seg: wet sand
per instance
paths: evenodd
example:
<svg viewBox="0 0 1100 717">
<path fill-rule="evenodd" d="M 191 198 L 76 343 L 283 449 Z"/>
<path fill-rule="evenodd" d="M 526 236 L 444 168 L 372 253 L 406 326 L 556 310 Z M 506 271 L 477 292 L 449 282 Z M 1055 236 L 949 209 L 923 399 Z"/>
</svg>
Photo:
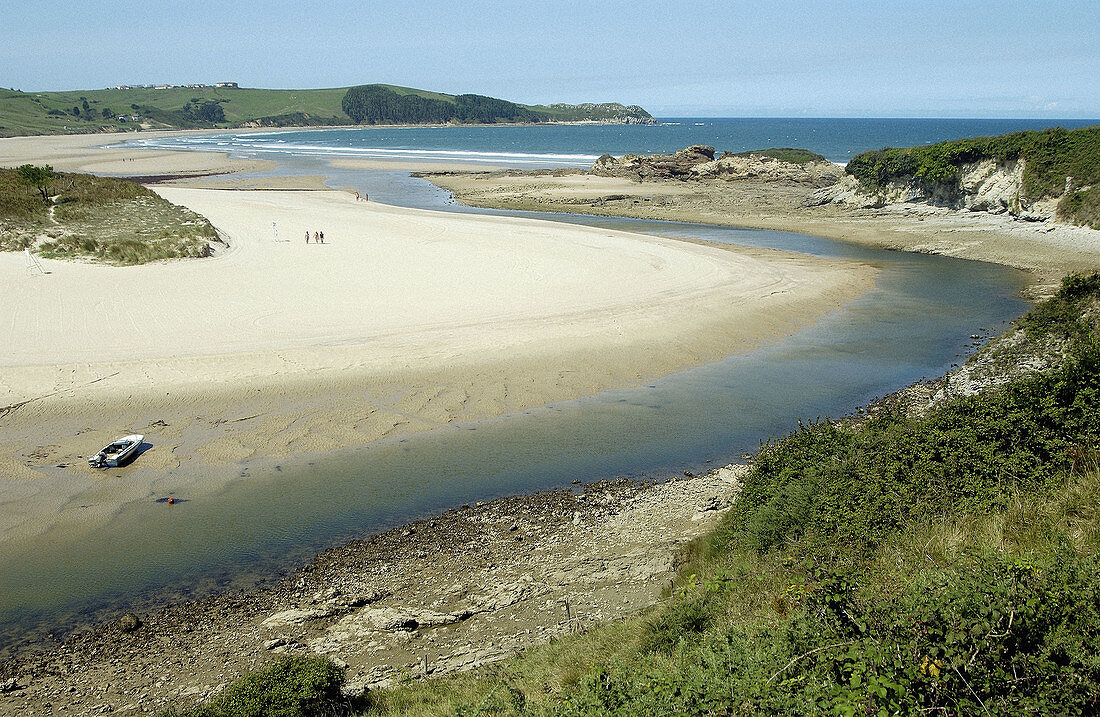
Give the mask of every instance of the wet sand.
<svg viewBox="0 0 1100 717">
<path fill-rule="evenodd" d="M 129 140 L 163 136 L 176 136 L 198 133 L 210 134 L 210 130 L 192 131 L 156 131 L 70 135 L 52 135 L 0 138 L 0 167 L 14 167 L 26 163 L 49 164 L 54 170 L 126 176 L 186 176 L 260 171 L 275 166 L 271 161 L 234 159 L 222 153 L 175 151 L 111 146 Z"/>
</svg>

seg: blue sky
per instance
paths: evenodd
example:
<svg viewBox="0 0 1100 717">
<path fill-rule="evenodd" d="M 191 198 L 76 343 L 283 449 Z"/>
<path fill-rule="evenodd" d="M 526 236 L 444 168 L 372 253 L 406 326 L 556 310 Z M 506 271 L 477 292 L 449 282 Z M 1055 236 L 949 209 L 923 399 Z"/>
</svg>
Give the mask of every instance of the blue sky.
<svg viewBox="0 0 1100 717">
<path fill-rule="evenodd" d="M 900 4 L 862 1 L 675 2 L 458 0 L 411 2 L 264 0 L 197 3 L 169 0 L 12 0 L 0 12 L 0 85 L 25 90 L 93 89 L 122 84 L 236 81 L 248 87 L 291 88 L 335 87 L 381 82 L 453 93 L 480 93 L 524 103 L 612 101 L 641 105 L 657 116 L 795 116 L 1100 118 L 1100 7 L 1096 1 L 930 0 Z"/>
</svg>

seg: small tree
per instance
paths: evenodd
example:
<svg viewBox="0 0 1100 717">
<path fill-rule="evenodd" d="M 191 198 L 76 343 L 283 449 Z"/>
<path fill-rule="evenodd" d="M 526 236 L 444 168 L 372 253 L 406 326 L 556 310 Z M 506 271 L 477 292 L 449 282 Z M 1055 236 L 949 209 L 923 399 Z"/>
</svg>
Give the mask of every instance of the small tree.
<svg viewBox="0 0 1100 717">
<path fill-rule="evenodd" d="M 49 203 L 48 186 L 49 182 L 57 177 L 51 166 L 47 165 L 41 167 L 30 164 L 25 164 L 17 167 L 17 172 L 20 178 L 27 184 L 36 187 L 46 203 Z"/>
</svg>

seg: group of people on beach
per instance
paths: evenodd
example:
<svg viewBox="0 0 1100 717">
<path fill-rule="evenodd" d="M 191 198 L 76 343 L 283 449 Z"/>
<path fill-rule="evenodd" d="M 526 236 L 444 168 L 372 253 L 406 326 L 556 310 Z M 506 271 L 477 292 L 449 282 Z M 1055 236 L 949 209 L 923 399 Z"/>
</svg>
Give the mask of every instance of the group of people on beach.
<svg viewBox="0 0 1100 717">
<path fill-rule="evenodd" d="M 313 234 L 313 239 L 314 243 L 324 243 L 324 235 L 323 231 L 315 231 Z M 306 244 L 310 244 L 310 232 L 307 230 L 305 233 L 305 240 Z"/>
</svg>

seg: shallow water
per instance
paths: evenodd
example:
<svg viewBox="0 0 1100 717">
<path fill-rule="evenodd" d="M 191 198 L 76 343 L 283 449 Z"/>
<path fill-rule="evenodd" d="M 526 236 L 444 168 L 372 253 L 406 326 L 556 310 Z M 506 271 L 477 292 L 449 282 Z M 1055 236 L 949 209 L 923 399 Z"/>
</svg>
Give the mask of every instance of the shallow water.
<svg viewBox="0 0 1100 717">
<path fill-rule="evenodd" d="M 0 648 L 133 605 L 154 607 L 162 601 L 251 584 L 301 564 L 319 550 L 464 503 L 618 476 L 658 476 L 732 462 L 767 438 L 794 430 L 800 420 L 841 415 L 919 379 L 939 375 L 969 350 L 971 335 L 984 328 L 995 333 L 1027 308 L 1018 295 L 1026 280 L 1021 272 L 993 265 L 941 257 L 889 252 L 798 234 L 652 221 L 525 213 L 529 216 L 654 234 L 774 248 L 871 262 L 882 269 L 875 290 L 795 335 L 723 361 L 668 376 L 641 387 L 613 391 L 503 417 L 385 441 L 359 448 L 281 461 L 257 460 L 233 469 L 237 479 L 213 495 L 179 495 L 175 506 L 152 500 L 129 504 L 104 527 L 78 539 L 54 536 L 36 541 L 30 552 L 0 556 Z M 351 187 L 397 204 L 454 211 L 476 211 L 452 204 L 449 193 L 400 172 L 365 172 L 330 168 L 324 160 L 304 158 L 275 170 L 274 174 L 327 174 L 330 185 Z M 178 477 L 170 471 L 157 485 L 158 496 L 171 493 Z"/>
</svg>

